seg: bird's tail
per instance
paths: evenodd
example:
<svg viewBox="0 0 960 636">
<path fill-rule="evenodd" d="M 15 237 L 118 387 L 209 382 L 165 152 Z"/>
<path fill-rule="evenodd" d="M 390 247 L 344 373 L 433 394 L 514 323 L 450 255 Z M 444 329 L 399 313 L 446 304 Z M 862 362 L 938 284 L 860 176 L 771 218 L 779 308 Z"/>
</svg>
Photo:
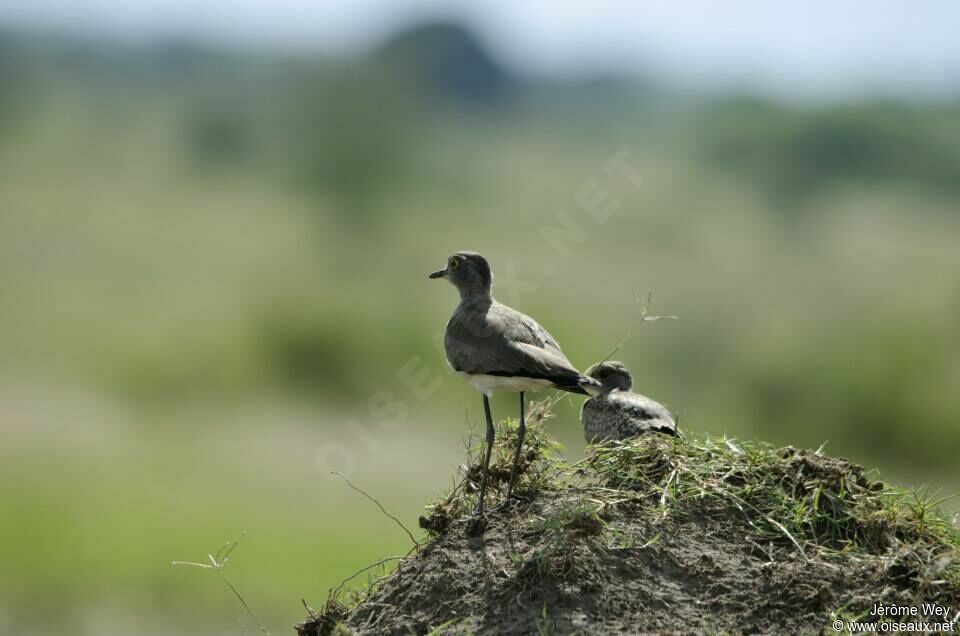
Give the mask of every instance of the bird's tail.
<svg viewBox="0 0 960 636">
<path fill-rule="evenodd" d="M 552 381 L 555 388 L 572 393 L 583 395 L 592 396 L 601 394 L 601 384 L 595 379 L 583 375 L 574 377 L 553 378 Z"/>
<path fill-rule="evenodd" d="M 580 376 L 578 380 L 578 386 L 584 394 L 591 396 L 596 396 L 600 394 L 602 385 L 599 381 L 587 376 Z"/>
</svg>

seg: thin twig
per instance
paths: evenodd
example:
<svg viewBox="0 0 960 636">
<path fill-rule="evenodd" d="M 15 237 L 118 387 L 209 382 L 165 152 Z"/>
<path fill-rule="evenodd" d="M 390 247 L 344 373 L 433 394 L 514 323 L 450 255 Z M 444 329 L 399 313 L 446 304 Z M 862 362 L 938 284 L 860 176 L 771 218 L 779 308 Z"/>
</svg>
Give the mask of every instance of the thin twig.
<svg viewBox="0 0 960 636">
<path fill-rule="evenodd" d="M 364 496 L 371 501 L 380 509 L 383 514 L 395 522 L 408 536 L 417 549 L 420 545 L 408 528 L 395 516 L 388 512 L 379 501 L 358 487 L 353 484 L 350 480 L 340 473 L 336 472 L 330 473 L 341 478 L 349 487 Z"/>
<path fill-rule="evenodd" d="M 531 423 L 543 424 L 548 419 L 553 416 L 552 409 L 567 395 L 563 393 L 558 393 L 533 403 L 529 409 L 528 414 Z"/>
<path fill-rule="evenodd" d="M 262 633 L 266 636 L 271 636 L 270 632 L 265 627 L 259 620 L 237 589 L 221 570 L 219 570 L 221 576 L 230 589 L 240 602 L 246 611 L 257 624 Z"/>
<path fill-rule="evenodd" d="M 305 598 L 301 598 L 301 602 L 311 620 L 315 620 L 318 616 L 317 612 L 313 608 L 309 606 Z"/>
<path fill-rule="evenodd" d="M 384 565 L 392 561 L 401 560 L 409 556 L 409 552 L 407 555 L 386 557 L 372 564 L 366 566 L 344 579 L 330 594 L 330 598 L 336 599 L 346 584 L 361 574 L 376 567 Z"/>
<path fill-rule="evenodd" d="M 663 319 L 671 319 L 676 320 L 679 316 L 661 316 L 649 315 L 649 309 L 652 302 L 653 292 L 648 292 L 645 297 L 640 297 L 639 293 L 635 291 L 635 298 L 641 305 L 640 319 L 630 326 L 621 340 L 601 361 L 601 363 L 605 362 L 612 358 L 623 346 L 632 335 L 633 331 L 641 324 L 645 322 L 651 322 Z"/>
</svg>

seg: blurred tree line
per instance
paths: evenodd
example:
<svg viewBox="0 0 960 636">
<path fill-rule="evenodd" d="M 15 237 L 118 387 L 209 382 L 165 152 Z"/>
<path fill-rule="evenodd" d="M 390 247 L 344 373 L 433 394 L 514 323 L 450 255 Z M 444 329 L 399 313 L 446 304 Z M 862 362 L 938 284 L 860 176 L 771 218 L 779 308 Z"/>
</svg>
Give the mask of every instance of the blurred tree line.
<svg viewBox="0 0 960 636">
<path fill-rule="evenodd" d="M 416 25 L 393 36 L 362 58 L 336 61 L 301 57 L 262 58 L 251 54 L 229 53 L 180 40 L 136 47 L 49 36 L 40 38 L 0 32 L 0 127 L 45 98 L 41 86 L 66 82 L 127 94 L 176 94 L 183 100 L 181 130 L 184 149 L 201 169 L 259 160 L 258 168 L 285 178 L 334 203 L 326 209 L 347 222 L 372 221 L 379 214 L 384 190 L 427 176 L 421 139 L 439 131 L 437 124 L 442 118 L 515 120 L 529 115 L 529 107 L 544 115 L 589 111 L 621 114 L 649 110 L 651 103 L 669 111 L 681 97 L 670 98 L 669 84 L 647 77 L 628 82 L 602 76 L 567 82 L 512 75 L 470 31 L 455 23 L 439 21 Z M 789 211 L 818 194 L 835 187 L 904 184 L 952 197 L 960 186 L 960 135 L 954 125 L 960 108 L 955 104 L 921 106 L 882 101 L 811 108 L 792 107 L 753 97 L 732 98 L 721 96 L 699 98 L 697 121 L 691 129 L 680 116 L 669 134 L 689 142 L 705 165 L 767 191 L 776 206 Z"/>
<path fill-rule="evenodd" d="M 788 210 L 831 188 L 842 186 L 871 187 L 888 185 L 913 187 L 950 197 L 960 192 L 960 135 L 955 130 L 957 107 L 918 106 L 883 102 L 835 106 L 802 110 L 790 109 L 768 101 L 747 98 L 708 105 L 702 124 L 704 158 L 717 168 L 765 189 L 776 203 Z"/>
<path fill-rule="evenodd" d="M 469 30 L 450 22 L 430 22 L 400 32 L 357 60 L 226 52 L 182 41 L 133 46 L 51 36 L 28 36 L 0 32 L 0 134 L 4 140 L 71 95 L 95 96 L 92 108 L 105 110 L 103 136 L 113 135 L 110 104 L 124 103 L 134 110 L 164 104 L 174 132 L 173 145 L 187 172 L 196 178 L 254 177 L 302 194 L 320 226 L 344 231 L 336 240 L 317 236 L 316 251 L 332 254 L 325 262 L 336 269 L 337 284 L 349 285 L 355 269 L 376 280 L 375 263 L 357 262 L 347 235 L 364 235 L 365 246 L 376 244 L 378 228 L 397 216 L 394 195 L 414 191 L 417 202 L 428 199 L 458 175 L 447 157 L 434 156 L 436 137 L 482 135 L 491 128 L 579 140 L 595 134 L 644 136 L 664 143 L 656 151 L 672 152 L 716 181 L 733 183 L 744 192 L 762 192 L 774 223 L 817 210 L 820 197 L 845 188 L 899 192 L 941 200 L 948 209 L 960 186 L 960 104 L 898 104 L 881 101 L 802 108 L 753 97 L 683 96 L 654 75 L 631 81 L 607 76 L 566 80 L 524 77 L 508 71 Z M 818 412 L 828 423 L 860 418 L 870 421 L 885 441 L 911 442 L 901 422 L 914 413 L 943 429 L 954 412 L 923 392 L 940 377 L 954 378 L 946 353 L 931 346 L 937 334 L 900 341 L 879 326 L 856 345 L 885 353 L 864 370 L 827 365 L 801 345 L 783 354 L 789 365 L 762 359 L 741 361 L 750 410 L 765 419 L 786 421 Z M 368 392 L 371 379 L 355 361 L 369 356 L 384 360 L 386 377 L 429 337 L 431 326 L 416 312 L 395 316 L 391 333 L 368 339 L 359 308 L 344 318 L 342 307 L 293 302 L 269 306 L 254 317 L 258 373 L 250 382 L 264 381 L 303 395 L 349 399 Z M 213 355 L 167 368 L 164 360 L 124 367 L 119 375 L 131 393 L 156 398 L 219 383 L 223 365 Z M 803 413 L 782 411 L 786 395 L 802 395 L 810 407 Z M 676 367 L 665 357 L 662 367 L 678 379 L 697 374 L 696 364 Z M 846 335 L 826 347 L 858 359 Z M 454 196 L 441 214 L 451 214 L 473 202 Z M 692 338 L 688 357 L 702 356 L 703 343 Z M 471 143 L 456 146 L 466 152 L 482 146 Z M 535 156 L 551 159 L 550 145 Z M 552 177 L 549 167 L 531 167 Z"/>
</svg>

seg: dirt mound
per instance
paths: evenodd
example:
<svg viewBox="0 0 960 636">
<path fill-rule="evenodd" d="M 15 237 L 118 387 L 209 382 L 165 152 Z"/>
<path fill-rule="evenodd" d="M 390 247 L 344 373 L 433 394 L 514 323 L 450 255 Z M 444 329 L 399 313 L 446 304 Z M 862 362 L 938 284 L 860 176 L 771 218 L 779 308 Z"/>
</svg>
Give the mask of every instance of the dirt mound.
<svg viewBox="0 0 960 636">
<path fill-rule="evenodd" d="M 879 620 L 870 613 L 876 604 L 912 608 L 928 602 L 960 612 L 960 542 L 956 528 L 936 513 L 935 502 L 870 481 L 859 466 L 808 451 L 739 444 L 726 440 L 669 440 L 656 437 L 598 447 L 588 459 L 573 467 L 558 462 L 537 430 L 525 461 L 520 503 L 487 516 L 485 532 L 478 537 L 469 515 L 475 488 L 473 467 L 449 496 L 436 504 L 420 524 L 431 534 L 430 542 L 401 562 L 348 609 L 336 592 L 324 610 L 297 627 L 302 636 L 328 634 L 437 634 L 762 633 L 832 632 L 833 620 Z M 495 486 L 502 490 L 511 444 L 509 425 L 497 455 Z"/>
</svg>

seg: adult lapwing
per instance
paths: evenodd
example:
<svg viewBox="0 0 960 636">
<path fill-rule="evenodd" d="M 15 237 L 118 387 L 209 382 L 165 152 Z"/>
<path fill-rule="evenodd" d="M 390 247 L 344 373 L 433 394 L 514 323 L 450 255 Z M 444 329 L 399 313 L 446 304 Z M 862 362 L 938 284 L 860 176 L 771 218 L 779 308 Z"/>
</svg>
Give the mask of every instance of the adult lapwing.
<svg viewBox="0 0 960 636">
<path fill-rule="evenodd" d="M 487 428 L 486 445 L 477 514 L 483 515 L 488 472 L 495 432 L 489 402 L 490 395 L 496 391 L 520 392 L 520 413 L 517 447 L 514 455 L 506 502 L 511 499 L 517 476 L 517 468 L 525 433 L 525 393 L 551 387 L 588 396 L 588 390 L 599 392 L 600 382 L 582 375 L 563 354 L 557 341 L 534 319 L 496 301 L 491 292 L 493 275 L 487 260 L 477 252 L 461 251 L 449 257 L 445 268 L 429 275 L 432 279 L 445 278 L 459 290 L 460 302 L 447 323 L 444 340 L 446 359 L 453 370 L 467 379 L 482 395 Z"/>
<path fill-rule="evenodd" d="M 581 422 L 584 428 L 584 437 L 589 444 L 607 440 L 622 440 L 649 433 L 661 433 L 673 436 L 679 436 L 674 418 L 663 405 L 645 396 L 632 392 L 632 377 L 625 364 L 615 361 L 605 361 L 589 368 L 586 374 L 601 384 L 601 392 L 585 401 L 581 410 Z"/>
</svg>

